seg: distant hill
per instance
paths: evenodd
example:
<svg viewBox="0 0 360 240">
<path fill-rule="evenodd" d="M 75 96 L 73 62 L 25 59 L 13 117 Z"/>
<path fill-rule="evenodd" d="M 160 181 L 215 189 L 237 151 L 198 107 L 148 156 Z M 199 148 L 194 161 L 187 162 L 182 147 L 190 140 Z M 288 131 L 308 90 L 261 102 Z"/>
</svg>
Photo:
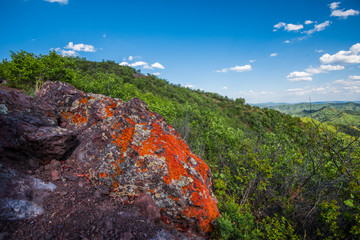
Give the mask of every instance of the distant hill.
<svg viewBox="0 0 360 240">
<path fill-rule="evenodd" d="M 342 125 L 355 127 L 359 128 L 360 124 L 360 103 L 356 102 L 318 102 L 314 103 L 309 103 L 287 104 L 276 105 L 272 104 L 267 105 L 262 103 L 261 106 L 280 111 L 280 112 L 299 117 L 303 118 L 306 117 L 310 117 L 315 119 L 321 122 L 331 122 Z"/>
</svg>

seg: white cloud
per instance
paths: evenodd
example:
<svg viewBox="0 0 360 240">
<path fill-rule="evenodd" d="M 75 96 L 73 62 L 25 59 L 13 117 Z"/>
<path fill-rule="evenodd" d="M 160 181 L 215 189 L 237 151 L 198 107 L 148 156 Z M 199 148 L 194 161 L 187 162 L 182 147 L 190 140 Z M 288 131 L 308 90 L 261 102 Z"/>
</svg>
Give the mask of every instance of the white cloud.
<svg viewBox="0 0 360 240">
<path fill-rule="evenodd" d="M 312 77 L 314 74 L 327 73 L 330 71 L 337 71 L 345 69 L 345 67 L 340 65 L 323 65 L 319 66 L 321 67 L 315 68 L 311 66 L 304 71 L 301 72 L 297 71 L 292 72 L 288 75 L 287 76 L 288 81 L 292 82 L 305 81 L 312 81 Z"/>
<path fill-rule="evenodd" d="M 129 63 L 124 61 L 124 62 L 119 63 L 119 65 L 124 66 L 129 66 Z"/>
<path fill-rule="evenodd" d="M 157 76 L 158 76 L 162 74 L 158 72 L 154 72 L 154 73 L 151 74 Z"/>
<path fill-rule="evenodd" d="M 286 26 L 286 23 L 282 22 L 277 23 L 279 24 L 274 25 L 274 30 L 272 31 L 277 31 L 277 30 Z"/>
<path fill-rule="evenodd" d="M 291 43 L 291 41 L 290 40 L 286 40 L 286 41 L 283 42 L 285 43 Z"/>
<path fill-rule="evenodd" d="M 288 81 L 292 82 L 307 81 L 312 81 L 312 79 L 311 74 L 306 72 L 301 72 L 296 71 L 292 72 L 288 75 L 287 76 Z"/>
<path fill-rule="evenodd" d="M 307 25 L 314 23 L 314 22 L 310 20 L 306 20 L 305 23 Z"/>
<path fill-rule="evenodd" d="M 290 24 L 292 23 L 287 24 L 283 22 L 279 22 L 278 24 L 274 25 L 274 30 L 272 31 L 277 31 L 279 29 L 284 28 L 284 30 L 289 31 L 297 31 L 303 28 L 303 25 L 301 24 Z"/>
<path fill-rule="evenodd" d="M 60 55 L 65 56 L 76 56 L 77 54 L 77 52 L 73 50 L 61 50 L 58 48 L 56 49 L 59 49 L 55 51 L 60 51 Z"/>
<path fill-rule="evenodd" d="M 309 35 L 314 34 L 312 33 L 323 31 L 326 27 L 330 26 L 331 21 L 330 23 L 330 21 L 326 21 L 320 24 L 316 24 L 313 29 L 306 31 L 303 32 L 307 34 Z"/>
<path fill-rule="evenodd" d="M 332 2 L 334 3 L 329 4 L 330 9 L 333 10 L 337 9 L 339 5 L 341 2 Z"/>
<path fill-rule="evenodd" d="M 350 78 L 348 79 L 355 80 L 360 80 L 360 76 L 358 75 L 352 75 L 348 77 Z"/>
<path fill-rule="evenodd" d="M 86 45 L 82 43 L 73 45 L 75 44 L 73 42 L 69 42 L 67 46 L 64 48 L 69 49 L 76 51 L 93 52 L 95 52 L 95 50 L 94 46 L 90 45 Z"/>
<path fill-rule="evenodd" d="M 334 93 L 335 94 L 341 95 L 342 99 L 344 99 L 344 96 L 355 95 L 359 96 L 358 95 L 360 92 L 360 81 L 357 79 L 351 79 L 350 76 L 349 75 L 349 79 L 344 80 L 344 79 L 339 80 L 319 86 L 311 86 L 303 88 L 287 89 L 286 92 L 291 95 L 303 96 L 306 95 L 328 95 L 328 98 L 333 97 L 334 97 Z"/>
<path fill-rule="evenodd" d="M 333 55 L 328 54 L 324 54 L 321 58 L 320 56 L 320 62 L 323 64 L 332 64 L 336 63 L 341 64 L 353 64 L 360 63 L 360 54 L 359 56 L 360 50 L 360 43 L 357 43 L 352 46 L 349 51 L 340 51 Z"/>
<path fill-rule="evenodd" d="M 228 88 L 227 86 L 224 86 L 220 89 L 225 90 L 229 89 Z"/>
<path fill-rule="evenodd" d="M 278 55 L 278 53 L 272 53 L 271 52 L 270 57 L 274 57 Z"/>
<path fill-rule="evenodd" d="M 229 71 L 240 72 L 249 71 L 253 70 L 252 69 L 251 65 L 247 64 L 248 65 L 240 66 L 236 66 L 228 68 L 224 68 L 220 70 L 216 70 L 216 72 L 221 73 L 225 73 Z"/>
<path fill-rule="evenodd" d="M 338 9 L 340 2 L 334 2 L 329 5 L 332 11 L 330 16 L 337 17 L 345 19 L 350 16 L 352 16 L 359 15 L 360 13 L 358 10 L 350 9 L 346 10 L 342 9 Z"/>
<path fill-rule="evenodd" d="M 330 71 L 337 71 L 345 69 L 345 67 L 340 65 L 321 65 L 320 67 L 316 68 L 310 67 L 306 69 L 306 72 L 312 74 L 326 73 Z"/>
<path fill-rule="evenodd" d="M 122 66 L 127 66 L 134 67 L 143 66 L 144 69 L 148 69 L 150 68 L 148 64 L 149 63 L 147 63 L 143 61 L 138 61 L 133 63 L 129 63 L 125 61 L 122 62 L 118 64 Z"/>
<path fill-rule="evenodd" d="M 165 67 L 161 64 L 157 62 L 156 62 L 151 65 L 144 61 L 138 61 L 131 63 L 128 61 L 132 61 L 136 59 L 141 59 L 141 57 L 131 56 L 127 57 L 129 58 L 123 58 L 123 62 L 122 62 L 118 64 L 124 66 L 137 67 L 141 67 L 144 69 L 153 70 L 154 68 L 161 69 L 165 69 Z M 160 76 L 160 73 L 159 74 Z"/>
<path fill-rule="evenodd" d="M 57 2 L 61 4 L 68 4 L 68 0 L 43 0 L 45 1 L 53 3 L 53 2 Z"/>
<path fill-rule="evenodd" d="M 194 85 L 188 84 L 183 87 L 188 88 L 194 89 L 196 87 Z"/>
<path fill-rule="evenodd" d="M 107 37 L 107 34 L 105 33 L 103 33 L 102 37 L 105 38 Z"/>
<path fill-rule="evenodd" d="M 324 52 L 323 51 L 322 49 L 315 49 L 315 52 L 320 53 Z"/>
<path fill-rule="evenodd" d="M 256 62 L 256 60 L 254 58 L 253 60 L 249 60 L 250 63 Z"/>
<path fill-rule="evenodd" d="M 151 67 L 161 69 L 165 69 L 165 67 L 161 64 L 157 62 L 155 64 L 154 62 L 151 66 Z"/>
<path fill-rule="evenodd" d="M 130 63 L 129 66 L 132 67 L 145 66 L 149 66 L 147 65 L 149 64 L 143 61 L 137 61 L 133 63 Z"/>
<path fill-rule="evenodd" d="M 291 24 L 292 23 L 288 24 L 283 28 L 287 31 L 297 31 L 303 28 L 303 25 L 301 24 L 297 24 L 299 25 Z"/>
</svg>

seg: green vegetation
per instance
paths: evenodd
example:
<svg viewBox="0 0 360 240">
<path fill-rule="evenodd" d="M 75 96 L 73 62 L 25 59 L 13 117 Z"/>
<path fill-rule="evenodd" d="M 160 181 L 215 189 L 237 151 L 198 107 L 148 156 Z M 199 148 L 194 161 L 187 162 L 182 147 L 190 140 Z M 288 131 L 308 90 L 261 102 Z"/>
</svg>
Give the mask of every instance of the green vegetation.
<svg viewBox="0 0 360 240">
<path fill-rule="evenodd" d="M 290 115 L 303 118 L 310 117 L 319 121 L 325 123 L 331 124 L 340 128 L 345 132 L 352 135 L 358 135 L 360 131 L 360 103 L 348 102 L 344 103 L 311 103 L 289 104 L 278 105 L 272 106 L 268 106 L 268 108 L 274 109 L 286 114 L 290 114 Z"/>
<path fill-rule="evenodd" d="M 358 239 L 360 234 L 360 156 L 359 133 L 355 131 L 350 134 L 337 124 L 324 124 L 311 119 L 303 120 L 268 108 L 251 107 L 241 98 L 234 100 L 212 93 L 197 90 L 193 90 L 169 83 L 152 75 L 145 76 L 134 69 L 126 66 L 120 66 L 113 61 L 93 62 L 82 58 L 62 57 L 53 52 L 43 56 L 38 56 L 23 51 L 11 54 L 11 60 L 4 60 L 0 66 L 0 78 L 7 80 L 7 85 L 24 89 L 32 95 L 44 80 L 53 80 L 65 81 L 84 91 L 104 94 L 124 100 L 137 97 L 145 101 L 151 110 L 160 113 L 181 135 L 189 145 L 194 153 L 202 157 L 212 169 L 214 189 L 222 216 L 216 223 L 213 239 Z"/>
</svg>

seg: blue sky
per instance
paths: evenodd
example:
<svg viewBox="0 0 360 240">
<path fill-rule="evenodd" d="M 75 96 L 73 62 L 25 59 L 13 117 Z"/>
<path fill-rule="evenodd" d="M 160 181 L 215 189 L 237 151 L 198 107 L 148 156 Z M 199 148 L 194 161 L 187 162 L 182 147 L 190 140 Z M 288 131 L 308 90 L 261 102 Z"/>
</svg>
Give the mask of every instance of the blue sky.
<svg viewBox="0 0 360 240">
<path fill-rule="evenodd" d="M 2 20 L 0 43 L 0 58 L 9 58 L 10 51 L 24 50 L 38 54 L 47 54 L 51 48 L 64 55 L 75 55 L 96 61 L 113 60 L 120 64 L 133 66 L 145 73 L 154 74 L 172 83 L 225 95 L 231 98 L 243 97 L 248 103 L 275 102 L 333 101 L 360 101 L 360 0 L 329 1 L 321 0 L 240 0 L 236 1 L 224 0 L 181 0 L 126 1 L 120 0 L 0 0 L 0 13 Z"/>
</svg>

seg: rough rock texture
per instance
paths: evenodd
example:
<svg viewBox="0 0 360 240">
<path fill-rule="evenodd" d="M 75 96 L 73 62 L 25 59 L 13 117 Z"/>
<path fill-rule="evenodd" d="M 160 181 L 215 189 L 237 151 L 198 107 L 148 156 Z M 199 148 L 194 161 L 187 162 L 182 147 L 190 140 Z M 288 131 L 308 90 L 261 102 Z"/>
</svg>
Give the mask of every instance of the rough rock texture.
<svg viewBox="0 0 360 240">
<path fill-rule="evenodd" d="M 19 173 L 13 169 L 4 166 L 0 163 L 0 220 L 6 219 L 13 220 L 24 219 L 41 215 L 44 211 L 42 206 L 43 198 L 50 194 L 48 193 L 57 187 L 51 183 L 45 183 L 39 179 Z"/>
<path fill-rule="evenodd" d="M 164 222 L 173 224 L 179 229 L 184 230 L 190 227 L 195 227 L 204 232 L 211 230 L 211 222 L 219 216 L 216 199 L 211 189 L 211 171 L 205 162 L 192 153 L 186 143 L 182 140 L 177 132 L 158 114 L 150 112 L 144 102 L 138 99 L 133 99 L 128 102 L 124 102 L 101 95 L 86 94 L 65 83 L 55 82 L 46 82 L 36 96 L 40 106 L 51 116 L 61 116 L 60 125 L 68 130 L 76 132 L 79 144 L 69 158 L 75 161 L 96 180 L 110 187 L 115 195 L 139 195 L 145 193 L 151 194 L 154 201 L 161 209 L 161 217 Z"/>
<path fill-rule="evenodd" d="M 59 160 L 76 145 L 76 135 L 70 130 L 57 126 L 57 119 L 49 113 L 45 114 L 38 106 L 32 98 L 18 91 L 2 87 L 0 90 L 0 131 L 1 135 L 0 142 L 0 160 L 5 159 L 10 159 L 27 162 L 32 167 L 37 168 L 40 162 L 45 162 L 54 159 Z"/>
<path fill-rule="evenodd" d="M 29 164 L 35 167 L 42 163 L 56 164 L 57 160 L 65 160 L 76 165 L 77 169 L 92 182 L 98 185 L 94 194 L 98 197 L 109 195 L 118 196 L 126 202 L 136 200 L 141 212 L 145 215 L 155 214 L 151 220 L 158 221 L 159 217 L 165 223 L 181 231 L 194 232 L 207 232 L 211 230 L 211 224 L 219 215 L 216 199 L 211 191 L 211 173 L 209 168 L 202 160 L 192 153 L 187 145 L 178 134 L 159 114 L 149 111 L 145 103 L 138 99 L 133 99 L 127 102 L 95 94 L 86 94 L 65 83 L 55 82 L 46 82 L 37 94 L 36 101 L 16 91 L 0 88 L 0 132 L 5 137 L 0 138 L 0 160 L 25 160 L 30 159 Z M 49 178 L 55 181 L 76 181 L 79 175 L 65 172 L 50 167 Z M 19 105 L 19 100 L 25 103 Z"/>
</svg>

